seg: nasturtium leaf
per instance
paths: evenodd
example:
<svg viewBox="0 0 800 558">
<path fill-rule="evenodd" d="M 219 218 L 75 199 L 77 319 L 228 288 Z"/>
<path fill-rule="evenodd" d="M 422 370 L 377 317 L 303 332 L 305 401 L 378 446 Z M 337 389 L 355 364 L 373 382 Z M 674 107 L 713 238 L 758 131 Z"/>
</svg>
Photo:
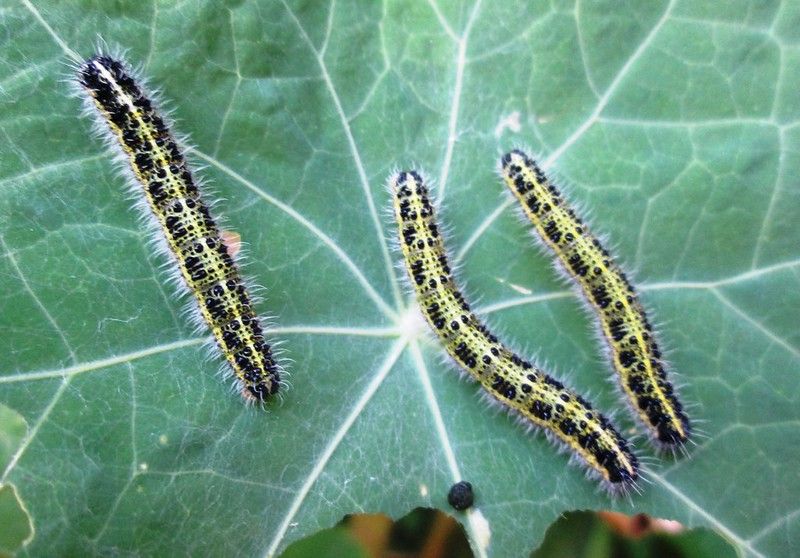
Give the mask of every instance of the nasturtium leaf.
<svg viewBox="0 0 800 558">
<path fill-rule="evenodd" d="M 462 517 L 477 555 L 521 557 L 538 546 L 548 525 L 566 509 L 638 511 L 718 530 L 748 556 L 797 555 L 800 445 L 800 330 L 796 327 L 800 306 L 800 191 L 795 183 L 800 171 L 800 5 L 788 2 L 665 0 L 639 3 L 547 1 L 217 1 L 92 3 L 21 0 L 0 10 L 0 278 L 0 402 L 19 412 L 29 427 L 17 456 L 2 472 L 2 482 L 14 483 L 34 522 L 35 536 L 22 555 L 269 555 L 353 512 L 384 512 L 398 518 L 419 505 L 445 508 L 449 486 L 465 478 L 475 487 L 476 506 Z M 580 300 L 558 277 L 515 216 L 494 169 L 502 152 L 520 144 L 533 150 L 629 265 L 661 332 L 700 434 L 687 457 L 656 456 L 644 438 L 636 444 L 649 480 L 629 499 L 611 499 L 541 436 L 531 436 L 479 400 L 477 387 L 459 379 L 415 313 L 395 262 L 385 180 L 393 169 L 416 165 L 437 181 L 449 243 L 469 295 L 501 336 L 585 393 L 629 435 L 636 428 L 613 383 Z M 261 310 L 272 315 L 291 362 L 291 390 L 264 410 L 245 406 L 216 373 L 220 362 L 207 356 L 160 269 L 111 158 L 71 93 L 69 51 L 87 58 L 99 39 L 116 48 L 159 90 L 216 195 L 229 228 L 241 234 L 248 254 L 247 272 L 266 290 Z"/>
</svg>

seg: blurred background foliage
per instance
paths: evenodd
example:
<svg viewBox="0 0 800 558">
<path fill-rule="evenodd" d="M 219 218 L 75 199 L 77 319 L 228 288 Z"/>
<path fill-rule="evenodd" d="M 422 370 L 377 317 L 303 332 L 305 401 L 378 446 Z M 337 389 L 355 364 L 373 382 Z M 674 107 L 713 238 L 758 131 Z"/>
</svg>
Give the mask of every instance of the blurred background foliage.
<svg viewBox="0 0 800 558">
<path fill-rule="evenodd" d="M 702 528 L 687 530 L 674 522 L 653 519 L 646 515 L 629 516 L 614 512 L 598 512 L 581 511 L 567 513 L 548 528 L 542 545 L 531 554 L 531 558 L 735 558 L 737 554 L 734 548 L 719 535 L 710 530 Z M 464 530 L 454 518 L 442 511 L 428 508 L 418 508 L 395 522 L 385 515 L 360 514 L 347 517 L 335 527 L 324 530 L 289 546 L 281 556 L 285 558 L 329 558 L 349 556 L 356 558 L 470 558 L 474 556 L 470 549 Z"/>
</svg>

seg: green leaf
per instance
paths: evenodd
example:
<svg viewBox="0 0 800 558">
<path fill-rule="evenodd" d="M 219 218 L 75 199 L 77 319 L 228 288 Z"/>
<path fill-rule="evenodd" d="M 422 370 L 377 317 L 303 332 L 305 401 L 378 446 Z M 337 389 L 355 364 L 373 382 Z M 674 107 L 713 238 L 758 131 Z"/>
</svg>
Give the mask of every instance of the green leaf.
<svg viewBox="0 0 800 558">
<path fill-rule="evenodd" d="M 27 425 L 23 417 L 13 410 L 0 403 L 0 467 L 4 470 L 11 464 L 23 441 L 27 435 Z"/>
<path fill-rule="evenodd" d="M 312 556 L 323 558 L 334 558 L 346 556 L 357 558 L 369 558 L 369 554 L 365 550 L 353 537 L 349 532 L 339 527 L 321 530 L 313 536 L 293 543 L 281 556 L 285 558 L 306 558 Z"/>
<path fill-rule="evenodd" d="M 800 462 L 798 386 L 800 285 L 799 229 L 800 117 L 800 6 L 787 2 L 596 2 L 297 2 L 66 2 L 22 0 L 2 7 L 0 198 L 0 335 L 0 401 L 21 412 L 31 429 L 1 481 L 15 483 L 37 526 L 29 555 L 140 554 L 266 555 L 340 519 L 345 513 L 381 511 L 399 517 L 418 505 L 445 508 L 448 487 L 462 477 L 476 486 L 476 509 L 462 517 L 478 555 L 521 556 L 538 546 L 548 525 L 564 510 L 588 508 L 641 512 L 717 529 L 749 556 L 798 554 L 800 479 L 790 464 Z M 646 441 L 638 445 L 650 482 L 629 500 L 611 500 L 542 437 L 532 437 L 478 400 L 476 386 L 459 380 L 412 311 L 388 245 L 395 226 L 381 215 L 390 203 L 383 184 L 391 169 L 416 164 L 438 180 L 450 248 L 458 257 L 469 293 L 503 337 L 569 380 L 628 431 L 635 426 L 618 398 L 580 302 L 558 278 L 515 217 L 493 170 L 502 151 L 519 144 L 530 145 L 592 215 L 595 229 L 606 233 L 632 268 L 684 384 L 682 393 L 705 434 L 686 458 L 656 457 Z M 218 207 L 248 245 L 250 274 L 267 289 L 263 311 L 276 315 L 275 333 L 292 359 L 290 391 L 266 410 L 246 408 L 215 373 L 220 363 L 207 359 L 159 268 L 110 158 L 69 92 L 67 50 L 90 56 L 98 36 L 126 51 L 174 110 L 179 131 L 192 135 L 194 157 L 222 199 Z"/>
<path fill-rule="evenodd" d="M 19 550 L 32 539 L 34 532 L 30 516 L 19 496 L 13 484 L 4 485 L 0 485 L 0 557 L 10 556 Z"/>
<path fill-rule="evenodd" d="M 30 517 L 24 503 L 20 498 L 14 485 L 0 483 L 0 557 L 10 556 L 33 538 L 33 528 Z M 0 468 L 4 471 L 12 467 L 17 455 L 20 454 L 20 448 L 27 435 L 27 424 L 20 414 L 0 403 Z"/>
</svg>

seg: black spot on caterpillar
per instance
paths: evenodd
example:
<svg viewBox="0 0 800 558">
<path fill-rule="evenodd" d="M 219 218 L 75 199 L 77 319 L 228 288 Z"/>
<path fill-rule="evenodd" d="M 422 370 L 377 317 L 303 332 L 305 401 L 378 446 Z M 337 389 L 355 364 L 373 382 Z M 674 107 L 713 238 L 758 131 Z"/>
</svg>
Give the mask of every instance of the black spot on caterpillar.
<svg viewBox="0 0 800 558">
<path fill-rule="evenodd" d="M 637 415 L 648 429 L 653 439 L 662 447 L 680 447 L 688 441 L 691 430 L 689 420 L 666 373 L 666 367 L 651 324 L 633 286 L 609 253 L 531 158 L 521 151 L 515 150 L 503 156 L 501 173 L 509 189 L 519 202 L 525 215 L 533 225 L 540 239 L 555 254 L 564 270 L 579 286 L 596 315 L 612 357 L 612 362 L 623 390 Z"/>
<path fill-rule="evenodd" d="M 218 347 L 230 365 L 246 400 L 262 402 L 279 390 L 281 373 L 270 346 L 266 340 L 260 319 L 254 312 L 252 299 L 235 262 L 187 164 L 181 147 L 162 116 L 124 63 L 109 56 L 99 55 L 85 61 L 78 67 L 78 82 L 93 102 L 91 104 L 105 123 L 113 139 L 127 159 L 135 179 L 133 189 L 143 195 L 146 207 L 145 212 L 153 217 L 186 287 L 193 295 L 198 307 L 201 320 L 211 329 Z"/>
<path fill-rule="evenodd" d="M 539 426 L 563 443 L 610 487 L 624 490 L 635 483 L 639 475 L 638 462 L 625 441 L 604 416 L 595 410 L 585 399 L 508 349 L 480 322 L 454 283 L 441 232 L 435 217 L 435 209 L 428 196 L 428 189 L 418 172 L 399 172 L 390 179 L 394 210 L 404 262 L 423 314 L 451 357 L 478 382 L 495 399 L 534 425 Z"/>
</svg>

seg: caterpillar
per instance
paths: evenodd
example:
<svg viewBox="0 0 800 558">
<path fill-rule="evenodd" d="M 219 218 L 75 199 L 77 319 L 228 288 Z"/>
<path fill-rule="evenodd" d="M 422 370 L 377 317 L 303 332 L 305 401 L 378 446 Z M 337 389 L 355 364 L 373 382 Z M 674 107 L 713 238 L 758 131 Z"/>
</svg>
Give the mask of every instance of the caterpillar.
<svg viewBox="0 0 800 558">
<path fill-rule="evenodd" d="M 520 150 L 513 150 L 501 158 L 501 173 L 507 186 L 519 202 L 525 215 L 529 219 L 542 242 L 553 251 L 563 269 L 579 286 L 596 315 L 622 388 L 635 414 L 647 428 L 655 444 L 661 449 L 682 447 L 688 441 L 691 429 L 689 420 L 666 373 L 666 367 L 651 324 L 632 284 L 598 239 L 531 158 Z"/>
<path fill-rule="evenodd" d="M 425 183 L 416 171 L 396 173 L 390 179 L 394 211 L 404 263 L 425 319 L 455 362 L 481 384 L 488 394 L 529 423 L 542 428 L 567 447 L 611 488 L 625 489 L 633 485 L 639 476 L 639 464 L 627 443 L 604 416 L 595 410 L 586 400 L 507 348 L 477 319 L 454 282 L 443 239 Z"/>
<path fill-rule="evenodd" d="M 246 402 L 263 402 L 278 391 L 281 380 L 281 370 L 265 337 L 261 321 L 254 311 L 253 300 L 216 222 L 203 198 L 178 142 L 170 130 L 165 118 L 157 110 L 124 62 L 105 55 L 96 55 L 79 65 L 77 71 L 79 84 L 87 95 L 88 104 L 100 116 L 99 127 L 111 132 L 112 141 L 127 160 L 134 177 L 132 189 L 145 197 L 144 211 L 154 218 L 168 252 L 177 265 L 183 285 L 193 296 L 199 310 L 200 324 L 205 323 L 212 332 L 217 345 L 230 366 Z"/>
</svg>

